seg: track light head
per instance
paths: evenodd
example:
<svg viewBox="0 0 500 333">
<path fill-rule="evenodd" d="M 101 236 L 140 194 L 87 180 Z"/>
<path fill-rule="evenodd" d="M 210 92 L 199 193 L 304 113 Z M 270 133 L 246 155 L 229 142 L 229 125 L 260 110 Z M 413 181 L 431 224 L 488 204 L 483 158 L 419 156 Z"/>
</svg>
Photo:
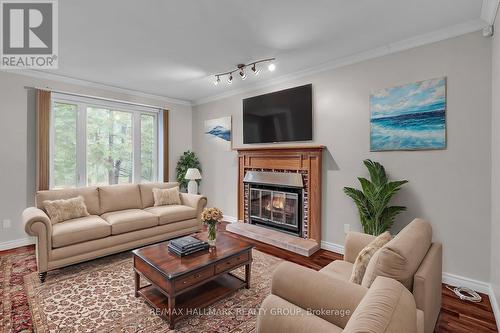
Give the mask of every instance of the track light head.
<svg viewBox="0 0 500 333">
<path fill-rule="evenodd" d="M 277 68 L 276 67 L 274 63 L 270 63 L 268 66 L 268 70 L 272 72 L 273 71 Z"/>
<path fill-rule="evenodd" d="M 251 69 L 254 74 L 254 75 L 258 75 L 260 73 L 260 69 L 258 69 L 256 68 L 256 64 L 254 63 L 251 68 Z"/>
<path fill-rule="evenodd" d="M 239 73 L 240 76 L 242 80 L 245 80 L 247 76 L 246 77 L 246 73 L 245 73 L 243 68 L 242 68 Z"/>
<path fill-rule="evenodd" d="M 216 76 L 216 80 L 214 81 L 214 85 L 217 86 L 220 82 L 221 81 L 219 76 Z"/>
<path fill-rule="evenodd" d="M 233 84 L 232 83 L 233 78 L 232 73 L 230 73 L 228 79 L 227 83 L 229 84 Z"/>
</svg>

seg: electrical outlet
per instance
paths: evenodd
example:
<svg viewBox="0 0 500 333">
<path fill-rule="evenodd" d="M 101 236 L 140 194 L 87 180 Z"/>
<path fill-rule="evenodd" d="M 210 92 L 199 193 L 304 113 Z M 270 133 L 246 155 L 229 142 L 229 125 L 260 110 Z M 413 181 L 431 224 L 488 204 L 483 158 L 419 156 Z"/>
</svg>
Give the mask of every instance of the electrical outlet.
<svg viewBox="0 0 500 333">
<path fill-rule="evenodd" d="M 4 219 L 2 222 L 2 226 L 4 229 L 11 228 L 11 220 L 9 219 Z"/>
<path fill-rule="evenodd" d="M 344 224 L 344 233 L 346 234 L 350 232 L 350 224 Z"/>
</svg>

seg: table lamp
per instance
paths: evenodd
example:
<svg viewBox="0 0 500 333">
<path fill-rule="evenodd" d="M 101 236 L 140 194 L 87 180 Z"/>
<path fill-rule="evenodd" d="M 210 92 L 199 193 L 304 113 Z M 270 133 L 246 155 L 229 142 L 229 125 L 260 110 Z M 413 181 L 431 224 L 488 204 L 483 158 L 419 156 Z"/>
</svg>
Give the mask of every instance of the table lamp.
<svg viewBox="0 0 500 333">
<path fill-rule="evenodd" d="M 191 194 L 198 194 L 198 184 L 196 180 L 200 179 L 202 178 L 200 173 L 198 169 L 196 168 L 189 168 L 186 173 L 185 178 L 185 179 L 189 180 L 188 185 L 188 193 Z"/>
</svg>

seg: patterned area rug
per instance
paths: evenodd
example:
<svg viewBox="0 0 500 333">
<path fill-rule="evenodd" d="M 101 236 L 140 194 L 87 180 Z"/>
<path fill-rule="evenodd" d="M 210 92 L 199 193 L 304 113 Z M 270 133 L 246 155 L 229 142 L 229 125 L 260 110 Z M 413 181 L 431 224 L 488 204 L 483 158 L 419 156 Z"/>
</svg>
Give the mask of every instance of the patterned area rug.
<svg viewBox="0 0 500 333">
<path fill-rule="evenodd" d="M 134 288 L 131 253 L 124 253 L 69 267 L 48 274 L 45 284 L 40 284 L 36 273 L 31 273 L 25 276 L 25 285 L 31 310 L 34 330 L 41 333 L 52 332 L 172 332 L 165 321 L 156 315 L 142 299 L 134 297 Z M 253 250 L 252 285 L 250 289 L 242 289 L 191 317 L 187 317 L 176 324 L 175 332 L 252 332 L 255 326 L 256 312 L 264 297 L 269 294 L 272 273 L 278 264 L 284 260 Z M 244 273 L 242 268 L 234 272 L 243 278 Z"/>
<path fill-rule="evenodd" d="M 24 285 L 23 277 L 36 271 L 36 261 L 33 247 L 24 247 L 4 252 L 0 256 L 0 333 L 19 333 L 32 332 L 32 324 L 30 311 Z"/>
</svg>

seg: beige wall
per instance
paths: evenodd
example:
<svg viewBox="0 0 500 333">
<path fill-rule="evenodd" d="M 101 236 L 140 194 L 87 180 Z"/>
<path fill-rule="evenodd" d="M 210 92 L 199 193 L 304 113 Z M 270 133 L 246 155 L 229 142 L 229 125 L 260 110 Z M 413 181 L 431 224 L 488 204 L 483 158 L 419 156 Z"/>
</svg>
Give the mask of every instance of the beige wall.
<svg viewBox="0 0 500 333">
<path fill-rule="evenodd" d="M 497 304 L 500 304 L 500 203 L 500 113 L 500 25 L 498 17 L 495 26 L 496 33 L 493 39 L 492 46 L 492 192 L 491 196 L 492 204 L 491 244 L 491 283 L 497 299 Z"/>
<path fill-rule="evenodd" d="M 435 239 L 444 243 L 444 271 L 488 282 L 490 275 L 490 194 L 491 108 L 491 41 L 478 32 L 337 69 L 311 75 L 272 87 L 235 96 L 193 107 L 193 148 L 200 156 L 203 168 L 202 192 L 209 197 L 210 205 L 219 206 L 226 215 L 236 216 L 237 161 L 235 152 L 226 152 L 212 145 L 204 138 L 203 129 L 204 120 L 232 114 L 234 146 L 242 146 L 242 98 L 308 83 L 313 83 L 314 127 L 314 143 L 326 145 L 323 180 L 322 238 L 328 242 L 343 244 L 343 224 L 348 222 L 353 230 L 359 230 L 358 214 L 354 205 L 341 189 L 345 186 L 358 186 L 355 177 L 368 174 L 362 165 L 362 159 L 370 158 L 382 162 L 393 179 L 407 179 L 411 182 L 400 193 L 396 202 L 408 206 L 408 211 L 399 217 L 394 229 L 398 230 L 415 217 L 427 218 L 433 225 Z M 448 77 L 448 108 L 447 113 L 448 149 L 439 151 L 397 152 L 370 153 L 369 148 L 369 93 L 378 89 L 441 76 Z"/>
<path fill-rule="evenodd" d="M 48 87 L 53 89 L 147 104 L 162 106 L 170 110 L 170 178 L 175 180 L 174 170 L 178 158 L 184 151 L 192 148 L 192 125 L 191 106 L 168 103 L 158 100 L 77 85 L 51 81 L 15 74 L 0 71 L 0 233 L 0 243 L 22 239 L 27 237 L 21 224 L 21 213 L 24 208 L 33 203 L 35 187 L 35 102 L 33 90 L 25 89 L 25 86 Z M 1 223 L 3 219 L 10 219 L 13 226 L 9 229 L 1 229 Z"/>
</svg>

